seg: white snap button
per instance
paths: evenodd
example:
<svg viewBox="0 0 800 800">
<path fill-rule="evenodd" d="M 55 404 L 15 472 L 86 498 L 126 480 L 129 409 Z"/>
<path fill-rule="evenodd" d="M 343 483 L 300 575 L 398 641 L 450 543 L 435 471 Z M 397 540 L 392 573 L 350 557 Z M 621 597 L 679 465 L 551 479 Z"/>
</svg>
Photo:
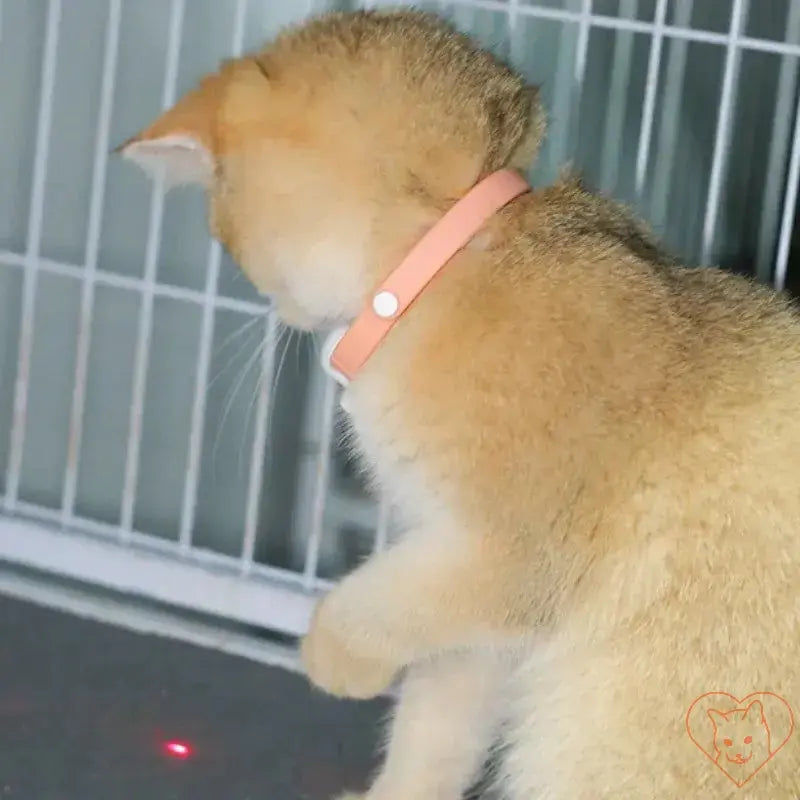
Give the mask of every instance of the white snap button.
<svg viewBox="0 0 800 800">
<path fill-rule="evenodd" d="M 392 292 L 386 291 L 381 291 L 374 296 L 372 304 L 374 312 L 380 317 L 386 319 L 393 317 L 397 312 L 399 308 L 399 300 Z"/>
</svg>

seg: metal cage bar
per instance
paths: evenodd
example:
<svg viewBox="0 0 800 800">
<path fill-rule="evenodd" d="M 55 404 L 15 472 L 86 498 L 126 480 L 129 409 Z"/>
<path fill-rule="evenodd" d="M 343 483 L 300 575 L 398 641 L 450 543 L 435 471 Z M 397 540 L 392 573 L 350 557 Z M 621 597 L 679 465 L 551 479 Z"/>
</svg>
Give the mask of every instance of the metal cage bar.
<svg viewBox="0 0 800 800">
<path fill-rule="evenodd" d="M 664 28 L 669 0 L 658 0 L 657 5 L 649 55 L 646 87 L 642 115 L 642 119 L 636 163 L 636 194 L 641 203 L 644 192 L 645 184 L 649 166 L 657 96 L 662 59 L 664 36 Z"/>
<path fill-rule="evenodd" d="M 635 34 L 629 31 L 619 31 L 615 37 L 612 69 L 609 93 L 609 110 L 606 116 L 603 135 L 603 149 L 601 159 L 601 173 L 600 186 L 604 192 L 611 193 L 616 189 L 618 180 L 624 127 L 629 97 L 628 88 L 632 70 L 635 39 Z M 620 13 L 624 19 L 632 19 L 636 17 L 639 0 L 621 0 Z"/>
<path fill-rule="evenodd" d="M 64 483 L 62 493 L 62 512 L 64 524 L 68 523 L 74 511 L 82 442 L 83 424 L 95 290 L 95 279 L 97 268 L 106 180 L 106 170 L 108 155 L 109 131 L 112 111 L 121 20 L 121 0 L 110 0 L 106 29 L 106 38 L 95 147 L 84 272 L 80 306 L 70 425 Z"/>
<path fill-rule="evenodd" d="M 692 28 L 687 24 L 666 24 L 660 27 L 661 34 L 668 38 L 726 46 L 730 39 L 730 33 L 720 33 Z M 602 14 L 590 13 L 588 17 L 589 27 L 617 30 L 622 30 L 653 35 L 656 30 L 656 23 L 642 20 L 630 20 Z M 519 14 L 526 17 L 563 22 L 580 23 L 584 17 L 583 12 L 542 7 L 530 3 L 519 6 Z M 788 55 L 800 55 L 800 45 L 743 35 L 738 38 L 739 48 Z M 463 7 L 493 11 L 507 11 L 507 0 L 456 0 L 457 4 Z"/>
<path fill-rule="evenodd" d="M 756 266 L 759 279 L 765 282 L 775 278 L 774 272 L 776 251 L 775 240 L 781 226 L 781 204 L 784 199 L 782 189 L 786 174 L 785 165 L 786 152 L 791 148 L 792 122 L 790 115 L 780 110 L 794 106 L 797 96 L 799 59 L 792 56 L 782 56 L 781 60 L 772 129 L 773 133 L 771 142 L 766 184 L 764 192 L 761 221 L 759 232 L 757 260 Z M 786 40 L 791 43 L 800 44 L 800 2 L 790 2 L 786 28 Z M 777 262 L 782 263 L 782 255 Z M 780 285 L 785 281 L 782 277 Z"/>
<path fill-rule="evenodd" d="M 749 8 L 749 0 L 733 0 L 729 38 L 726 45 L 726 55 L 724 73 L 713 158 L 705 212 L 701 257 L 702 264 L 710 264 L 712 259 L 722 190 L 730 148 L 736 97 L 736 87 L 741 61 L 740 36 L 746 24 Z"/>
<path fill-rule="evenodd" d="M 263 488 L 263 471 L 268 429 L 268 420 L 272 397 L 278 326 L 277 315 L 270 311 L 266 324 L 265 339 L 262 345 L 256 409 L 256 417 L 250 464 L 242 554 L 242 570 L 247 573 L 252 567 L 256 542 L 260 500 Z"/>
<path fill-rule="evenodd" d="M 507 10 L 509 34 L 510 39 L 513 41 L 518 28 L 519 8 L 520 0 L 509 0 Z"/>
<path fill-rule="evenodd" d="M 579 48 L 576 40 L 573 51 L 571 40 L 575 33 L 575 26 L 563 21 L 559 35 L 559 48 L 555 73 L 555 96 L 551 116 L 552 122 L 549 137 L 552 149 L 551 158 L 553 164 L 559 166 L 565 163 L 573 149 L 574 138 L 573 133 L 577 131 L 577 124 L 575 120 L 582 92 L 582 71 L 580 67 L 581 58 L 578 52 Z M 521 14 L 528 12 L 526 7 L 520 9 Z M 580 17 L 574 20 L 570 18 L 568 22 L 578 21 Z M 580 81 L 581 87 L 576 86 L 576 81 Z M 573 6 L 576 0 L 572 0 Z"/>
<path fill-rule="evenodd" d="M 279 570 L 255 574 L 248 580 L 242 580 L 239 570 L 224 559 L 213 559 L 206 553 L 193 553 L 193 558 L 175 559 L 170 552 L 148 547 L 120 547 L 114 539 L 70 535 L 23 520 L 11 519 L 4 522 L 4 535 L 0 537 L 0 561 L 7 559 L 43 570 L 114 589 L 123 588 L 166 604 L 252 625 L 270 627 L 296 635 L 304 632 L 316 596 L 299 590 L 295 575 L 281 575 Z M 137 540 L 131 533 L 131 542 Z"/>
<path fill-rule="evenodd" d="M 210 245 L 206 268 L 206 279 L 203 304 L 203 311 L 192 407 L 186 473 L 184 483 L 179 538 L 181 548 L 185 550 L 191 546 L 200 473 L 200 463 L 203 441 L 203 432 L 206 410 L 206 399 L 214 333 L 215 297 L 223 250 L 218 242 L 212 241 Z"/>
<path fill-rule="evenodd" d="M 190 547 L 193 532 L 199 481 L 209 373 L 211 360 L 215 318 L 215 302 L 222 258 L 222 248 L 218 241 L 212 240 L 209 245 L 203 301 L 203 310 L 194 389 L 194 397 L 191 418 L 186 472 L 184 484 L 179 535 L 180 546 L 184 551 Z M 231 50 L 233 56 L 241 55 L 244 39 L 248 0 L 237 0 L 234 16 Z"/>
<path fill-rule="evenodd" d="M 572 86 L 569 95 L 569 133 L 564 142 L 570 153 L 576 152 L 579 133 L 580 114 L 584 88 L 588 56 L 589 39 L 591 31 L 591 16 L 592 0 L 580 0 L 580 9 L 578 20 L 574 59 L 572 67 Z"/>
<path fill-rule="evenodd" d="M 24 451 L 30 369 L 33 347 L 35 305 L 39 266 L 39 253 L 41 245 L 47 168 L 49 152 L 49 142 L 54 94 L 60 22 L 62 10 L 62 0 L 50 0 L 48 5 L 36 139 L 34 167 L 28 225 L 27 251 L 23 262 L 24 270 L 22 310 L 9 458 L 4 507 L 9 514 L 14 511 L 17 503 Z"/>
<path fill-rule="evenodd" d="M 174 540 L 165 540 L 151 534 L 134 529 L 130 532 L 125 546 L 120 546 L 118 525 L 107 523 L 76 513 L 67 528 L 61 528 L 61 514 L 59 510 L 20 500 L 17 504 L 17 515 L 3 519 L 3 523 L 17 519 L 27 524 L 40 523 L 51 533 L 63 536 L 68 541 L 73 538 L 78 542 L 99 542 L 121 553 L 140 551 L 179 563 L 191 563 L 213 569 L 221 569 L 234 572 L 241 577 L 241 563 L 240 558 L 193 546 L 187 553 L 180 552 Z M 330 586 L 329 582 L 320 578 L 315 579 L 311 592 L 305 589 L 302 574 L 293 570 L 273 565 L 254 562 L 249 572 L 249 577 L 272 580 L 294 591 L 310 596 L 316 591 Z M 133 591 L 137 590 L 137 577 L 133 575 L 125 586 Z M 13 542 L 9 542 L 7 550 L 13 554 Z M 70 577 L 82 577 L 65 571 Z"/>
<path fill-rule="evenodd" d="M 149 362 L 154 294 L 153 290 L 157 276 L 164 202 L 164 180 L 160 175 L 155 181 L 152 189 L 145 259 L 144 274 L 134 367 L 134 377 L 129 427 L 128 445 L 124 479 L 120 525 L 123 539 L 132 529 L 138 481 L 139 460 L 147 376 Z M 162 109 L 167 110 L 175 100 L 185 4 L 185 0 L 172 0 L 168 39 L 167 59 L 162 94 Z"/>
<path fill-rule="evenodd" d="M 131 277 L 97 268 L 94 278 L 96 284 L 135 292 L 144 293 L 146 285 L 144 279 Z M 206 302 L 204 293 L 191 289 L 164 283 L 157 283 L 151 288 L 155 297 L 163 297 L 185 302 L 202 305 Z M 37 263 L 39 272 L 70 278 L 79 281 L 83 281 L 84 269 L 80 266 L 40 256 Z M 254 315 L 263 315 L 267 309 L 266 303 L 255 302 L 218 295 L 213 298 L 214 309 L 234 311 Z M 0 265 L 12 268 L 26 269 L 26 260 L 24 256 L 12 252 L 0 250 Z"/>
<path fill-rule="evenodd" d="M 333 432 L 338 388 L 333 380 L 326 377 L 324 385 L 320 414 L 322 422 L 322 436 L 316 460 L 316 477 L 313 490 L 311 524 L 307 547 L 303 574 L 305 588 L 309 589 L 313 588 L 317 574 L 320 546 L 323 533 L 325 507 L 329 485 L 330 464 L 333 440 Z"/>
<path fill-rule="evenodd" d="M 774 286 L 779 290 L 784 290 L 786 283 L 791 242 L 795 221 L 800 183 L 800 105 L 798 105 L 795 115 L 795 122 L 791 155 L 785 191 L 782 220 L 775 266 Z"/>
<path fill-rule="evenodd" d="M 677 145 L 680 102 L 685 76 L 689 41 L 674 39 L 671 43 L 667 59 L 663 101 L 659 121 L 658 150 L 655 160 L 649 209 L 650 222 L 657 228 L 662 228 L 666 222 L 671 185 L 670 177 L 673 171 Z M 677 0 L 676 17 L 680 24 L 689 24 L 695 0 Z"/>
</svg>

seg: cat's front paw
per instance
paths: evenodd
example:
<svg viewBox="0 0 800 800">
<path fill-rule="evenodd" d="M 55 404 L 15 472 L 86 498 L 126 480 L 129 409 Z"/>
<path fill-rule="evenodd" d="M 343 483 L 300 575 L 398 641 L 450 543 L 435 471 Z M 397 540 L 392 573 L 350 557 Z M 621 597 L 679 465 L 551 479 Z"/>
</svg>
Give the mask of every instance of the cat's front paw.
<svg viewBox="0 0 800 800">
<path fill-rule="evenodd" d="M 337 614 L 330 595 L 318 607 L 313 617 L 309 632 L 302 642 L 301 657 L 309 678 L 316 686 L 335 696 L 358 699 L 372 698 L 384 692 L 391 684 L 398 669 L 396 664 L 375 654 L 361 651 L 354 646 L 354 637 Z"/>
</svg>

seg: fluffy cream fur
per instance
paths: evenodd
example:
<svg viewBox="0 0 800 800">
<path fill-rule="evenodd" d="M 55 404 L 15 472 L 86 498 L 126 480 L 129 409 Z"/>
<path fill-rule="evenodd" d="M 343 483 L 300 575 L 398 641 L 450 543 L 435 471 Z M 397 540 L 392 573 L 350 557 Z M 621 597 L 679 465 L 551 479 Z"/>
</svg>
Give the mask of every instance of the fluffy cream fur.
<svg viewBox="0 0 800 800">
<path fill-rule="evenodd" d="M 347 392 L 356 439 L 379 483 L 407 515 L 411 530 L 398 544 L 353 572 L 320 604 L 302 649 L 311 681 L 334 694 L 356 698 L 376 695 L 408 667 L 385 767 L 367 796 L 371 800 L 457 800 L 475 774 L 504 716 L 502 792 L 513 800 L 740 798 L 778 800 L 800 797 L 800 738 L 796 735 L 740 790 L 701 753 L 687 735 L 683 718 L 694 699 L 708 691 L 772 691 L 800 710 L 800 320 L 781 297 L 728 274 L 674 265 L 626 211 L 565 181 L 516 200 L 488 223 L 477 246 L 462 250 L 399 323 Z M 524 166 L 533 158 L 544 129 L 536 94 L 503 65 L 437 20 L 415 12 L 328 15 L 284 34 L 263 52 L 227 64 L 125 147 L 126 156 L 162 151 L 164 165 L 191 174 L 186 157 L 198 156 L 197 173 L 210 161 L 211 228 L 288 323 L 310 330 L 350 320 L 421 233 L 483 176 L 501 167 Z"/>
</svg>

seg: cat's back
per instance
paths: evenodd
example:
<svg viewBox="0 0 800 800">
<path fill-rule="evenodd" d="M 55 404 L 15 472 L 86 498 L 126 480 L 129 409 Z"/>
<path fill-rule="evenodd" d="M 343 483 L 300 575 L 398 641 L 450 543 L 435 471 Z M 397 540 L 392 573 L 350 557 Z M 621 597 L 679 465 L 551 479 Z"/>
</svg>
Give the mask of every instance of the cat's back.
<svg viewBox="0 0 800 800">
<path fill-rule="evenodd" d="M 769 289 L 717 269 L 686 268 L 665 255 L 648 231 L 626 210 L 569 182 L 523 197 L 496 222 L 497 245 L 462 253 L 423 294 L 407 325 L 401 325 L 374 361 L 376 372 L 393 375 L 391 405 L 418 452 L 426 455 L 429 473 L 441 475 L 471 509 L 485 505 L 495 517 L 498 498 L 516 526 L 543 513 L 543 505 L 564 502 L 563 489 L 580 483 L 587 504 L 594 485 L 596 501 L 608 508 L 612 498 L 625 505 L 646 494 L 645 507 L 655 493 L 695 512 L 720 507 L 764 505 L 785 518 L 782 527 L 800 527 L 800 493 L 795 489 L 800 460 L 800 319 L 787 300 Z"/>
<path fill-rule="evenodd" d="M 583 383 L 588 375 L 593 384 L 589 393 L 603 398 L 603 408 L 617 410 L 616 422 L 623 426 L 625 419 L 641 422 L 648 414 L 662 426 L 717 434 L 721 440 L 735 439 L 748 430 L 761 442 L 772 435 L 796 443 L 800 459 L 800 311 L 787 297 L 752 280 L 715 268 L 687 267 L 671 257 L 649 231 L 627 208 L 567 181 L 540 193 L 520 217 L 520 236 L 505 279 L 511 287 L 508 307 L 518 342 L 526 341 L 520 331 L 535 330 L 527 343 L 532 352 L 550 347 Z M 646 435 L 656 433 L 657 423 Z"/>
</svg>

